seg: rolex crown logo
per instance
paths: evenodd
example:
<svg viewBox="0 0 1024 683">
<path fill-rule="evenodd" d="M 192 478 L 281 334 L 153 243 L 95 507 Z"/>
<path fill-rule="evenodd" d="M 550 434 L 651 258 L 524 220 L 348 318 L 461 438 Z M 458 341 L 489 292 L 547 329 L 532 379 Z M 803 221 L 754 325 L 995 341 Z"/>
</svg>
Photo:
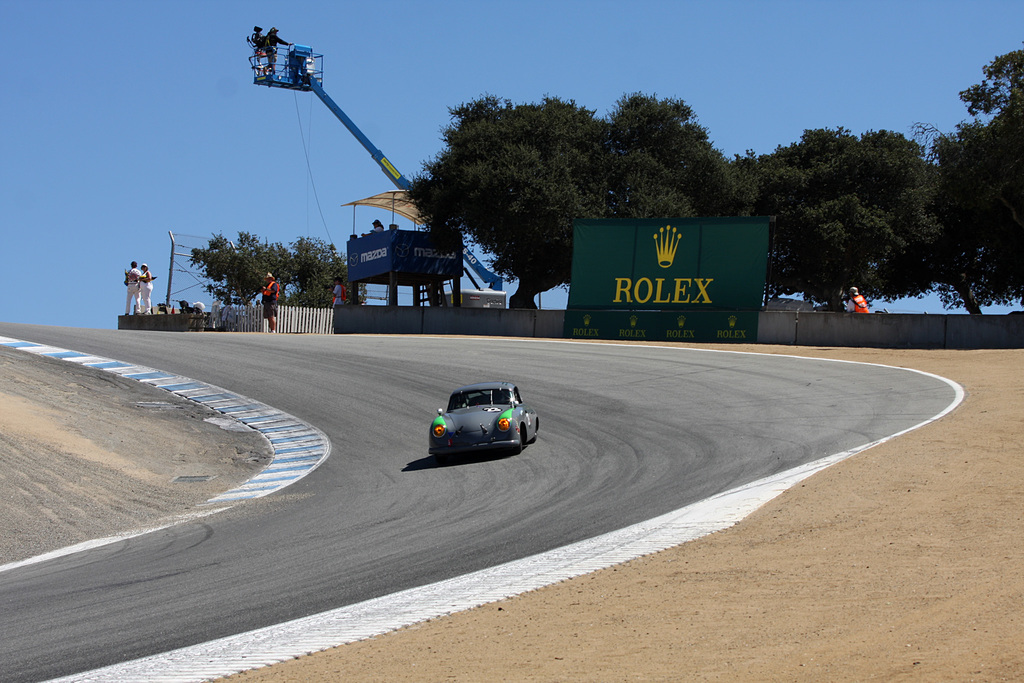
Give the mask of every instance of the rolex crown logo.
<svg viewBox="0 0 1024 683">
<path fill-rule="evenodd" d="M 737 316 L 731 314 L 728 318 L 728 324 L 730 328 L 734 328 L 737 322 Z"/>
<path fill-rule="evenodd" d="M 583 321 L 585 326 L 589 326 L 591 321 L 591 315 L 587 314 L 586 313 L 583 317 Z"/>
<path fill-rule="evenodd" d="M 685 326 L 686 318 L 684 315 L 681 315 L 677 317 L 677 323 L 679 328 L 683 328 Z"/>
<path fill-rule="evenodd" d="M 663 268 L 670 268 L 674 260 L 678 244 L 681 239 L 677 229 L 671 226 L 666 226 L 658 229 L 658 233 L 653 236 L 656 244 L 657 257 L 659 266 Z"/>
<path fill-rule="evenodd" d="M 638 321 L 638 316 L 632 314 L 629 318 L 629 323 L 631 327 L 635 327 Z"/>
</svg>

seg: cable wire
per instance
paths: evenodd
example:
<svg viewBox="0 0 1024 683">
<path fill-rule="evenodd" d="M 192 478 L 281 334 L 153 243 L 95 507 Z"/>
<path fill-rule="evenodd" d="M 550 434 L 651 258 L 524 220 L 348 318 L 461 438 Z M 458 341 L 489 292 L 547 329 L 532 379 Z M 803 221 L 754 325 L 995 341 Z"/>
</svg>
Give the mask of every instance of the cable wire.
<svg viewBox="0 0 1024 683">
<path fill-rule="evenodd" d="M 300 135 L 302 142 L 307 168 L 308 177 L 312 188 L 315 201 L 330 244 L 334 244 L 333 238 L 331 237 L 319 200 L 312 173 L 308 149 L 305 136 L 302 125 L 300 112 L 298 106 L 297 95 L 293 92 L 293 98 L 295 105 Z"/>
</svg>

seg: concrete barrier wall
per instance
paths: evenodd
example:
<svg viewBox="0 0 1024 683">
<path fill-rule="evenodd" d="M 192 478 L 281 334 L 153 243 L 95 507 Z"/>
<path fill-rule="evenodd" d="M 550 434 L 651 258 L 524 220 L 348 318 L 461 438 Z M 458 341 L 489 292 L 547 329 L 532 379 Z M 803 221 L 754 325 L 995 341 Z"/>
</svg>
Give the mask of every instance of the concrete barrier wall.
<svg viewBox="0 0 1024 683">
<path fill-rule="evenodd" d="M 840 313 L 771 311 L 759 313 L 757 342 L 764 344 L 855 347 L 972 349 L 977 348 L 1024 348 L 1024 315 L 951 315 L 883 314 L 859 315 Z M 463 335 L 563 338 L 564 310 L 487 309 L 399 306 L 339 306 L 334 309 L 333 333 Z M 206 319 L 203 314 L 118 316 L 118 329 L 162 331 L 203 331 Z"/>
<path fill-rule="evenodd" d="M 340 306 L 335 308 L 333 331 L 338 334 L 352 333 L 401 334 L 422 334 L 422 313 L 425 307 L 377 306 Z"/>
<path fill-rule="evenodd" d="M 555 310 L 493 309 L 393 306 L 345 306 L 335 308 L 334 333 L 465 335 L 561 338 L 563 331 L 564 311 Z"/>
<path fill-rule="evenodd" d="M 1024 315 L 1020 314 L 989 316 L 950 315 L 946 316 L 946 348 L 966 349 L 975 348 L 1024 348 Z"/>
<path fill-rule="evenodd" d="M 935 348 L 958 349 L 985 348 L 1024 348 L 1024 315 L 956 315 L 878 314 L 864 315 L 818 312 L 762 312 L 759 316 L 758 343 L 793 344 L 797 345 L 896 348 Z"/>
<path fill-rule="evenodd" d="M 860 315 L 840 313 L 800 312 L 760 312 L 758 320 L 758 343 L 792 345 L 897 348 L 1024 348 L 1024 315 L 975 316 L 961 315 L 882 314 Z M 337 308 L 334 320 L 334 333 L 466 335 L 563 338 L 564 311 L 555 310 L 489 309 L 395 306 L 345 306 Z"/>
<path fill-rule="evenodd" d="M 863 315 L 840 313 L 815 312 L 798 314 L 796 326 L 796 345 L 906 348 L 945 348 L 945 316 L 910 314 L 877 314 Z"/>
<path fill-rule="evenodd" d="M 791 345 L 796 344 L 797 312 L 779 311 L 777 312 L 760 312 L 758 318 L 757 342 L 765 344 L 776 344 Z"/>
<path fill-rule="evenodd" d="M 537 337 L 546 338 L 563 338 L 564 332 L 564 318 L 565 311 L 559 310 L 540 310 L 535 312 L 537 316 Z"/>
<path fill-rule="evenodd" d="M 487 309 L 436 307 L 424 309 L 422 334 L 446 334 L 531 337 L 535 336 L 535 319 L 530 310 Z"/>
<path fill-rule="evenodd" d="M 206 314 L 180 314 L 171 314 L 133 315 L 118 316 L 118 330 L 173 331 L 203 331 L 206 325 Z"/>
</svg>

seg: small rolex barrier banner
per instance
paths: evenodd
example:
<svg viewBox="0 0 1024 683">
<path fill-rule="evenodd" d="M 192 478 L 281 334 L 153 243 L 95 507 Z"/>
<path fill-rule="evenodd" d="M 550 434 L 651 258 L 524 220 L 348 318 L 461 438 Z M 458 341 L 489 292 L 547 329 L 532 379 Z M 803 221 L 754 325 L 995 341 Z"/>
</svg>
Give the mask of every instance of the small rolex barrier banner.
<svg viewBox="0 0 1024 683">
<path fill-rule="evenodd" d="M 565 336 L 571 338 L 627 339 L 658 341 L 717 341 L 756 342 L 757 322 L 764 295 L 770 220 L 767 216 L 728 218 L 592 219 L 575 219 L 571 286 L 565 318 Z"/>
</svg>

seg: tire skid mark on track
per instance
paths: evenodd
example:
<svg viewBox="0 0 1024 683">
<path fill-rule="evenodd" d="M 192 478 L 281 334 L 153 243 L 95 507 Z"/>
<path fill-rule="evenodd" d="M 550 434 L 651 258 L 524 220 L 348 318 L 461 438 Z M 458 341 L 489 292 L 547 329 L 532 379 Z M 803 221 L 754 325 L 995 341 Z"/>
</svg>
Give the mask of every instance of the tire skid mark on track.
<svg viewBox="0 0 1024 683">
<path fill-rule="evenodd" d="M 956 398 L 940 413 L 914 426 L 870 443 L 732 490 L 668 514 L 609 534 L 461 577 L 215 641 L 64 678 L 58 680 L 152 680 L 197 681 L 262 666 L 398 628 L 402 626 L 498 600 L 664 549 L 733 525 L 772 498 L 823 468 L 944 417 L 963 400 L 962 388 L 946 379 L 931 375 L 953 387 Z M 142 381 L 157 382 L 176 379 L 170 374 L 96 357 L 89 357 L 127 372 L 148 376 Z M 215 404 L 233 405 L 235 395 L 216 387 L 193 386 L 184 390 Z M 275 437 L 290 429 L 281 414 L 266 416 L 257 411 L 251 416 L 254 423 L 276 425 Z M 75 360 L 74 352 L 56 350 L 65 360 Z M 253 404 L 233 406 L 247 416 Z"/>
<path fill-rule="evenodd" d="M 944 417 L 962 403 L 965 393 L 960 385 L 938 375 L 905 368 L 896 369 L 932 377 L 952 387 L 954 399 L 936 415 L 904 430 L 736 488 L 644 522 L 567 546 L 458 577 L 260 629 L 50 681 L 54 683 L 149 680 L 197 683 L 247 670 L 259 668 L 396 630 L 413 624 L 487 604 L 622 563 L 702 537 L 734 525 L 772 499 L 821 470 Z"/>
</svg>

